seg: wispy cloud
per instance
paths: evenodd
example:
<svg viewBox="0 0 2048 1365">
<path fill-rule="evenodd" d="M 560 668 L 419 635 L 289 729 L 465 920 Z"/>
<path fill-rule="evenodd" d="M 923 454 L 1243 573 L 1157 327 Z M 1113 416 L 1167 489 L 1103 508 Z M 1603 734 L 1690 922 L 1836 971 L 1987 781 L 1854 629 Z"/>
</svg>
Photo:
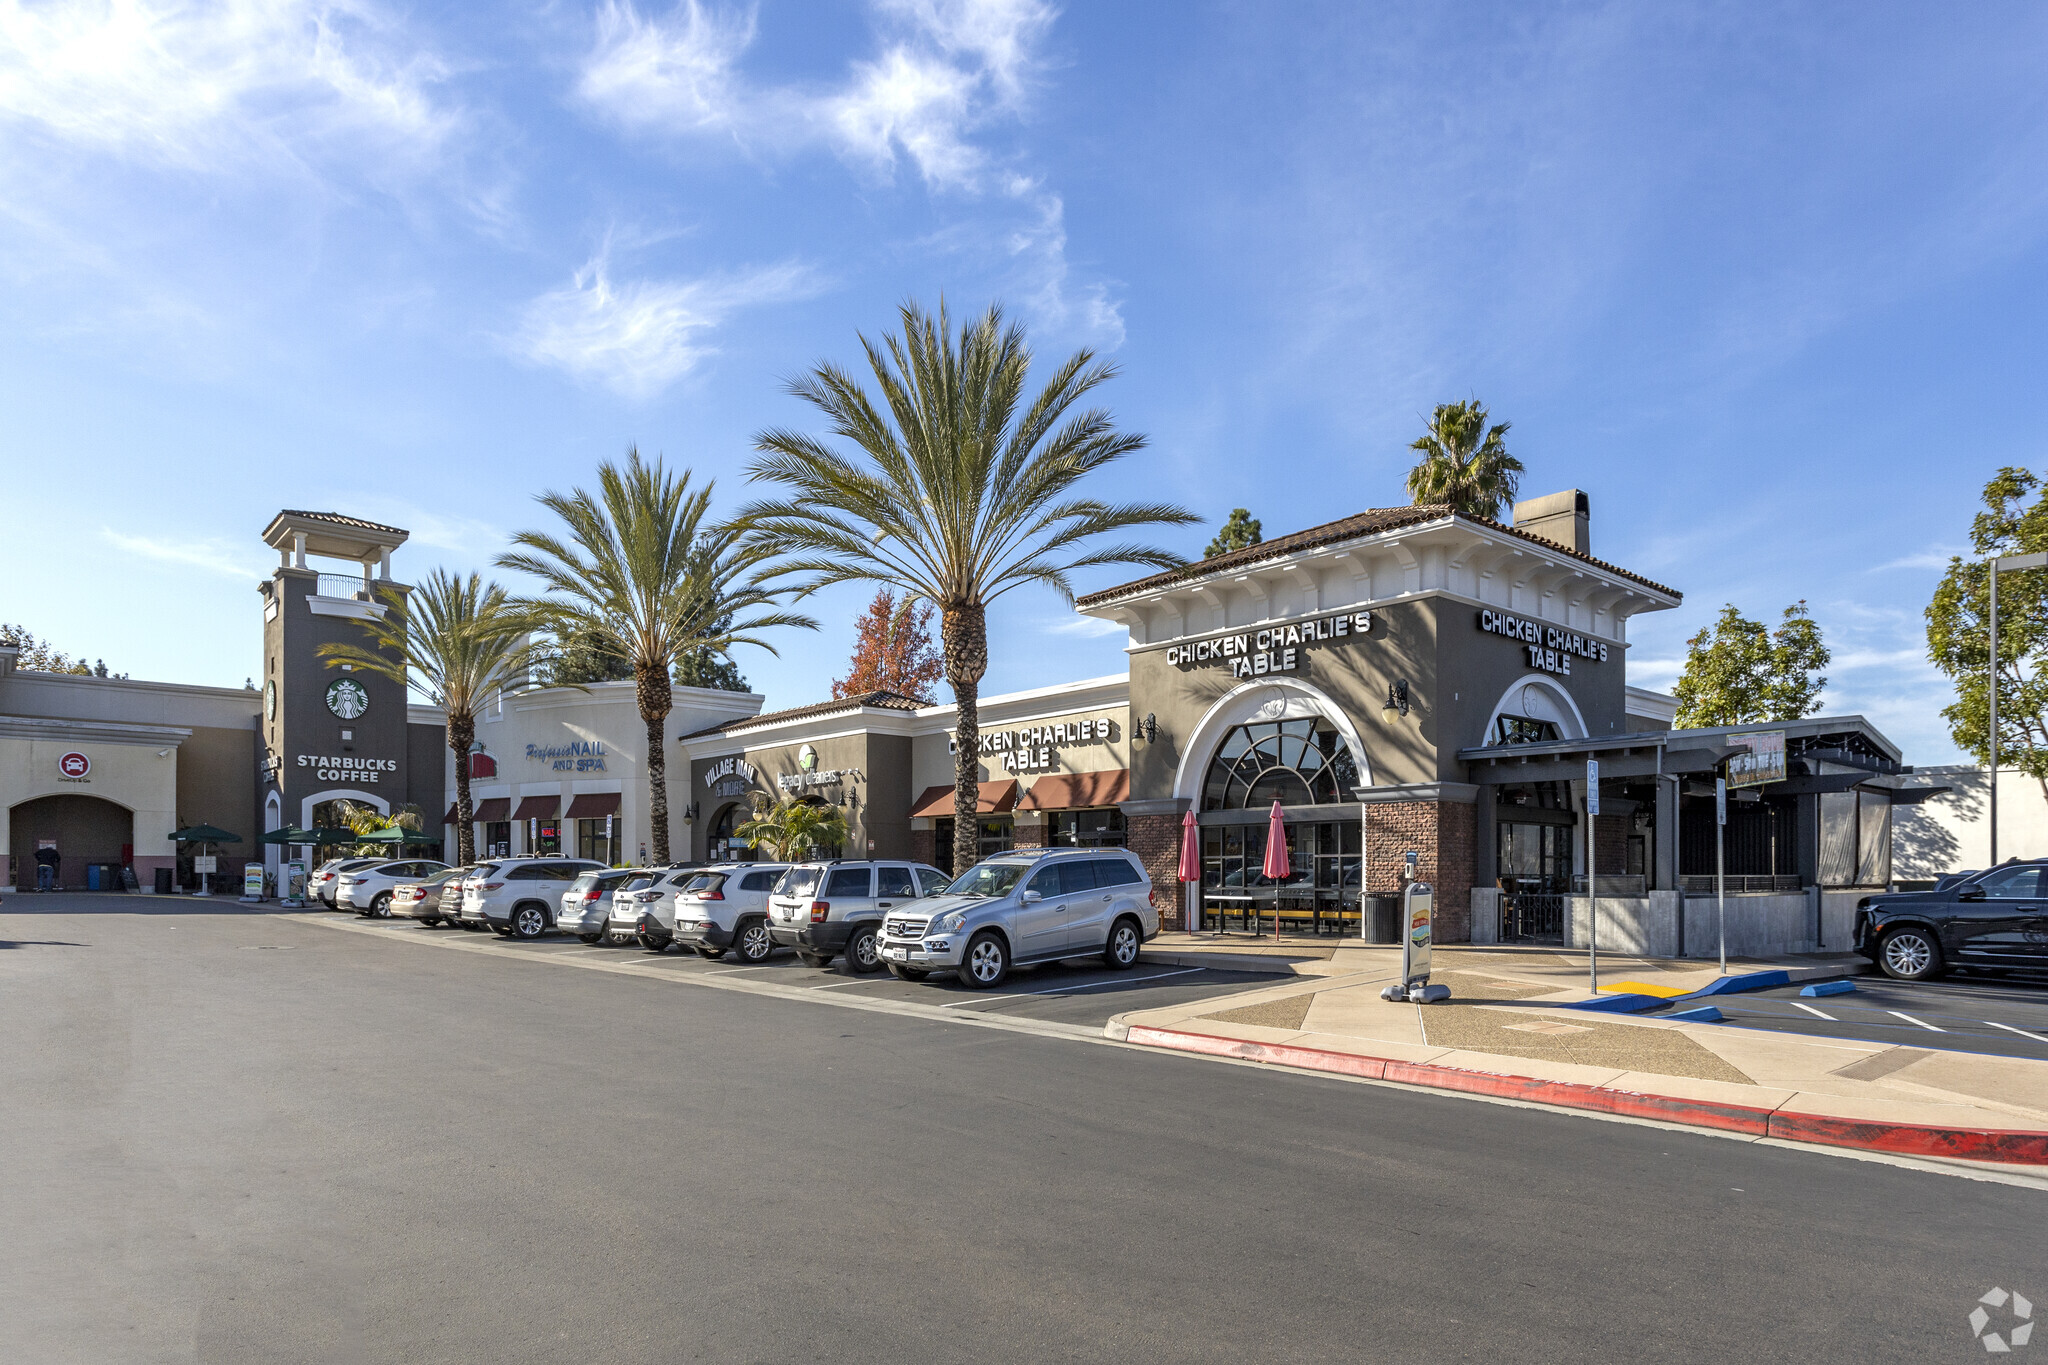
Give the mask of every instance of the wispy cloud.
<svg viewBox="0 0 2048 1365">
<path fill-rule="evenodd" d="M 1125 624 L 1115 621 L 1083 616 L 1074 616 L 1041 622 L 1041 628 L 1051 634 L 1091 638 L 1097 638 L 1125 632 L 1128 628 Z"/>
<path fill-rule="evenodd" d="M 624 126 L 689 133 L 731 128 L 743 120 L 746 95 L 733 68 L 755 35 L 754 9 L 734 10 L 707 8 L 694 0 L 685 0 L 667 18 L 644 17 L 629 1 L 608 0 L 596 16 L 596 41 L 579 74 L 577 95 Z"/>
<path fill-rule="evenodd" d="M 225 0 L 219 3 L 163 4 L 63 0 L 47 5 L 0 4 L 0 117 L 24 132 L 80 148 L 191 170 L 218 171 L 253 157 L 291 161 L 338 140 L 373 144 L 381 157 L 414 158 L 439 146 L 458 122 L 456 113 L 436 100 L 432 88 L 448 74 L 443 61 L 402 38 L 395 20 L 359 0 L 332 4 L 311 0 Z"/>
<path fill-rule="evenodd" d="M 104 526 L 99 534 L 104 541 L 130 554 L 162 563 L 175 564 L 235 578 L 260 579 L 266 575 L 261 565 L 249 559 L 241 547 L 230 545 L 217 539 L 167 539 L 122 532 Z"/>
<path fill-rule="evenodd" d="M 1966 547 L 1945 547 L 1937 546 L 1872 566 L 1864 572 L 1873 573 L 1897 570 L 1945 570 L 1953 556 L 1969 554 Z"/>
<path fill-rule="evenodd" d="M 602 252 L 577 273 L 569 287 L 543 294 L 527 305 L 522 323 L 510 342 L 513 351 L 531 363 L 560 369 L 579 379 L 599 383 L 626 397 L 645 400 L 658 394 L 716 351 L 706 335 L 732 314 L 746 308 L 810 297 L 820 285 L 809 267 L 791 262 L 686 280 L 645 279 L 614 283 L 606 254 Z"/>
</svg>

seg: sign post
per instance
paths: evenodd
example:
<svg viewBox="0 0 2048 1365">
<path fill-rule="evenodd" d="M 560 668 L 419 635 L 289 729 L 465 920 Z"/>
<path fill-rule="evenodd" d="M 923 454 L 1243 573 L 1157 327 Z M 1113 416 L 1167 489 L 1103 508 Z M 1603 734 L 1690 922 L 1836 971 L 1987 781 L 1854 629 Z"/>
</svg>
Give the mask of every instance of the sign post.
<svg viewBox="0 0 2048 1365">
<path fill-rule="evenodd" d="M 264 869 L 261 862 L 252 861 L 245 865 L 243 894 L 241 899 L 246 902 L 259 902 L 263 899 L 264 887 Z"/>
<path fill-rule="evenodd" d="M 1447 986 L 1428 982 L 1432 967 L 1433 927 L 1433 887 L 1417 879 L 1419 856 L 1414 852 L 1408 852 L 1403 870 L 1404 888 L 1402 901 L 1401 982 L 1383 989 L 1382 1000 L 1433 1003 L 1449 999 L 1451 992 Z"/>
<path fill-rule="evenodd" d="M 303 907 L 306 875 L 306 866 L 304 861 L 295 859 L 284 864 L 285 894 L 280 903 L 288 907 Z"/>
<path fill-rule="evenodd" d="M 1600 812 L 1599 765 L 1597 760 L 1589 759 L 1586 764 L 1587 806 L 1588 819 L 1586 840 L 1587 854 L 1587 878 L 1589 901 L 1589 989 L 1594 994 L 1599 994 L 1597 956 L 1598 898 L 1597 891 L 1596 826 Z"/>
<path fill-rule="evenodd" d="M 1724 839 L 1727 814 L 1727 783 L 1725 778 L 1716 777 L 1716 877 L 1720 972 L 1725 976 L 1727 970 L 1725 924 L 1725 878 Z M 1681 897 L 1679 913 L 1683 914 L 1683 901 Z"/>
</svg>

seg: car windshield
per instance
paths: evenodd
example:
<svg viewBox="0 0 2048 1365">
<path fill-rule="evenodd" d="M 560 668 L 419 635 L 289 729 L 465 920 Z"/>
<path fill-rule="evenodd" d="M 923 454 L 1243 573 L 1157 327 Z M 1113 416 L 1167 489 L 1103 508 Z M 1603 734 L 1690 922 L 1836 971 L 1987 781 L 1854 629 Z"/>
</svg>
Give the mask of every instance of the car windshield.
<svg viewBox="0 0 2048 1365">
<path fill-rule="evenodd" d="M 615 888 L 615 892 L 628 891 L 637 891 L 653 885 L 657 878 L 650 874 L 637 874 L 630 877 L 619 886 Z"/>
<path fill-rule="evenodd" d="M 586 872 L 576 878 L 570 889 L 573 892 L 582 892 L 590 890 L 598 884 L 599 874 L 592 872 Z"/>
<path fill-rule="evenodd" d="M 982 897 L 999 897 L 1007 894 L 1029 868 L 1023 864 L 992 862 L 977 865 L 955 880 L 945 894 Z"/>
<path fill-rule="evenodd" d="M 683 888 L 684 893 L 699 894 L 720 890 L 726 879 L 726 873 L 700 873 L 691 878 Z"/>
<path fill-rule="evenodd" d="M 792 867 L 782 878 L 775 890 L 775 895 L 796 898 L 808 897 L 816 890 L 822 873 L 822 868 L 815 866 Z"/>
</svg>

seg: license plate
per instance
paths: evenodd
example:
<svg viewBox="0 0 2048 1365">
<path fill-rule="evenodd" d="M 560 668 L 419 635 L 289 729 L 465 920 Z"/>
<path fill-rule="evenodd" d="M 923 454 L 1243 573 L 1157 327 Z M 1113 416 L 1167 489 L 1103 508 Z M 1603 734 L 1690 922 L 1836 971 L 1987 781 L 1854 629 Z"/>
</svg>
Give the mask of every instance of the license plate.
<svg viewBox="0 0 2048 1365">
<path fill-rule="evenodd" d="M 892 947 L 885 950 L 886 957 L 892 960 L 907 960 L 908 954 L 908 948 Z"/>
</svg>

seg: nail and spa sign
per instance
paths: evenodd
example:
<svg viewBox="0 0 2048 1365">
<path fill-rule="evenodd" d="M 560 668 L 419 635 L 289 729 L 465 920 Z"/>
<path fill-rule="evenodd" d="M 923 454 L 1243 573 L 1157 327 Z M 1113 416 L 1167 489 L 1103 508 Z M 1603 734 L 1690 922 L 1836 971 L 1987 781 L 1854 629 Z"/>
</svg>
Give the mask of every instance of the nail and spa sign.
<svg viewBox="0 0 2048 1365">
<path fill-rule="evenodd" d="M 1165 652 L 1168 664 L 1184 669 L 1215 664 L 1227 665 L 1233 677 L 1240 678 L 1296 671 L 1305 660 L 1304 648 L 1368 635 L 1372 627 L 1372 612 L 1342 612 L 1247 632 L 1227 634 L 1185 644 L 1169 646 Z"/>
</svg>

